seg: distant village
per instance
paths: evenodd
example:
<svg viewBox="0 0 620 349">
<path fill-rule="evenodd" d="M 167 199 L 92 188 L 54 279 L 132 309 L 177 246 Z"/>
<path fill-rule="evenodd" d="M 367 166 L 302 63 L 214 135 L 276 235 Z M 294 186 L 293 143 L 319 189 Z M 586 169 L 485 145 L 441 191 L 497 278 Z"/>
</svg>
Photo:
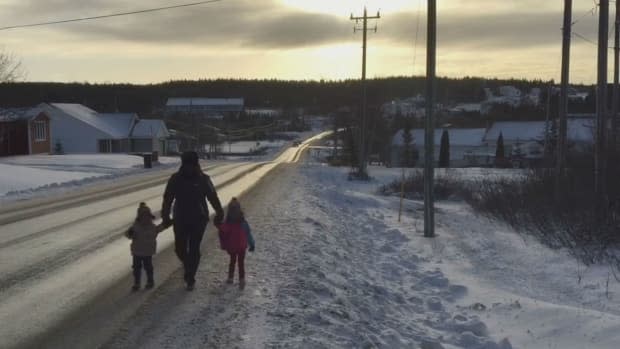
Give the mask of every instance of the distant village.
<svg viewBox="0 0 620 349">
<path fill-rule="evenodd" d="M 339 111 L 313 115 L 303 108 L 285 110 L 273 107 L 247 107 L 243 97 L 219 98 L 191 97 L 171 97 L 156 112 L 157 118 L 144 118 L 135 113 L 102 113 L 78 103 L 45 103 L 25 108 L 0 108 L 0 156 L 10 156 L 35 154 L 96 153 L 115 153 L 173 155 L 188 149 L 199 150 L 206 158 L 226 152 L 223 144 L 238 141 L 258 141 L 275 137 L 283 137 L 290 131 L 305 131 L 313 127 L 330 128 L 323 123 L 327 120 L 336 125 Z M 540 166 L 552 152 L 557 132 L 556 118 L 553 109 L 556 103 L 557 87 L 546 90 L 536 87 L 525 90 L 509 85 L 492 88 L 483 88 L 480 100 L 437 104 L 438 122 L 435 133 L 435 155 L 438 162 L 443 133 L 449 138 L 449 159 L 451 167 L 486 167 L 497 166 L 498 141 L 501 134 L 504 157 L 502 165 L 519 167 Z M 422 166 L 424 159 L 424 135 L 425 97 L 419 94 L 412 97 L 386 101 L 379 107 L 378 116 L 388 127 L 380 134 L 374 135 L 375 141 L 371 147 L 370 160 L 388 166 Z M 594 113 L 581 112 L 570 114 L 568 124 L 568 141 L 573 154 L 586 153 L 592 151 L 594 135 Z M 569 101 L 574 105 L 583 105 L 589 102 L 590 92 L 570 89 Z M 344 108 L 350 121 L 355 119 L 353 108 Z M 496 115 L 498 110 L 513 113 Z M 530 118 L 528 113 L 536 113 L 536 117 Z"/>
<path fill-rule="evenodd" d="M 544 93 L 541 88 L 532 88 L 528 91 L 523 91 L 513 86 L 502 86 L 494 90 L 485 87 L 483 100 L 464 103 L 444 104 L 437 105 L 440 122 L 436 127 L 434 136 L 435 150 L 435 161 L 439 161 L 442 135 L 446 133 L 449 140 L 449 162 L 451 167 L 490 167 L 499 165 L 496 156 L 500 134 L 504 157 L 502 166 L 532 167 L 545 165 L 545 159 L 550 157 L 557 134 L 556 113 L 547 110 L 553 107 L 552 102 L 560 91 L 554 87 Z M 387 154 L 374 154 L 375 158 L 380 157 L 389 166 L 424 166 L 424 130 L 422 122 L 425 116 L 425 98 L 421 94 L 410 98 L 393 100 L 381 106 L 381 117 L 394 124 L 399 119 L 406 124 L 419 125 L 408 130 L 401 128 L 394 131 Z M 593 113 L 574 113 L 569 115 L 567 135 L 570 149 L 573 155 L 585 154 L 592 151 L 594 144 L 595 121 Z M 493 110 L 522 110 L 520 117 L 513 120 L 498 120 L 490 115 Z M 572 105 L 587 104 L 589 93 L 570 88 L 569 100 Z M 546 115 L 546 119 L 529 120 L 531 111 Z M 472 124 L 476 127 L 459 126 Z M 404 159 L 405 155 L 414 159 Z M 411 150 L 405 151 L 408 146 Z"/>
</svg>

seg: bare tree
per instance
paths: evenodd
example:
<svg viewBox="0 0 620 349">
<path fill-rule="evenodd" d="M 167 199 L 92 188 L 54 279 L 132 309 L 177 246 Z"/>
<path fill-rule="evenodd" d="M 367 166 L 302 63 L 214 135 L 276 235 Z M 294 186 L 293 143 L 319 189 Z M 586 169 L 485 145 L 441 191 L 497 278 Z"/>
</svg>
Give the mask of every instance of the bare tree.
<svg viewBox="0 0 620 349">
<path fill-rule="evenodd" d="M 23 72 L 21 61 L 14 56 L 10 53 L 0 49 L 0 83 L 5 82 L 13 82 L 20 79 L 24 78 L 24 70 Z"/>
</svg>

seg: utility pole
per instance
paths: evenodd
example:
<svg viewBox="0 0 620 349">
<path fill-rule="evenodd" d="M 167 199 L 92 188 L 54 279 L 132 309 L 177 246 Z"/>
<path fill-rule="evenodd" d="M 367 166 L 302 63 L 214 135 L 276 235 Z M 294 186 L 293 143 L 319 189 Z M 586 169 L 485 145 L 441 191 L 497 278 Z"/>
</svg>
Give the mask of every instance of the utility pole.
<svg viewBox="0 0 620 349">
<path fill-rule="evenodd" d="M 572 30 L 572 0 L 565 0 L 564 17 L 562 32 L 563 32 L 562 53 L 561 82 L 559 108 L 559 119 L 558 136 L 556 148 L 557 157 L 556 162 L 555 186 L 554 190 L 556 203 L 561 200 L 561 182 L 566 164 L 566 149 L 567 127 L 568 97 L 568 92 L 570 65 L 570 50 Z"/>
<path fill-rule="evenodd" d="M 377 25 L 373 28 L 368 29 L 368 19 L 380 19 L 379 11 L 375 16 L 368 16 L 366 6 L 362 17 L 355 17 L 351 13 L 350 20 L 355 20 L 356 24 L 354 28 L 354 33 L 358 31 L 362 31 L 363 37 L 362 73 L 362 78 L 361 82 L 362 86 L 362 98 L 360 128 L 360 148 L 358 174 L 360 179 L 365 179 L 368 177 L 366 168 L 367 164 L 366 124 L 367 122 L 367 97 L 366 74 L 366 62 L 367 40 L 367 34 L 370 29 L 376 33 L 377 29 Z M 362 28 L 358 28 L 357 25 L 361 19 L 362 23 Z"/>
<path fill-rule="evenodd" d="M 607 74 L 608 33 L 609 5 L 609 0 L 600 0 L 599 4 L 600 8 L 599 19 L 598 58 L 597 95 L 597 114 L 596 131 L 595 154 L 595 192 L 597 213 L 603 214 L 606 190 L 606 164 L 607 156 L 606 151 L 607 145 L 605 141 L 607 129 Z"/>
<path fill-rule="evenodd" d="M 614 43 L 614 80 L 612 98 L 611 129 L 609 133 L 609 138 L 608 142 L 609 146 L 608 150 L 610 154 L 608 161 L 608 166 L 610 166 L 611 174 L 615 176 L 615 171 L 617 167 L 615 163 L 617 152 L 617 145 L 618 113 L 619 109 L 618 100 L 620 96 L 620 19 L 620 2 L 616 1 L 615 6 L 615 19 L 614 24 L 615 28 Z"/>
<path fill-rule="evenodd" d="M 426 88 L 426 109 L 425 132 L 425 159 L 424 182 L 424 237 L 435 237 L 434 228 L 434 164 L 434 112 L 436 81 L 436 4 L 436 0 L 428 0 L 427 40 L 427 65 Z"/>
</svg>

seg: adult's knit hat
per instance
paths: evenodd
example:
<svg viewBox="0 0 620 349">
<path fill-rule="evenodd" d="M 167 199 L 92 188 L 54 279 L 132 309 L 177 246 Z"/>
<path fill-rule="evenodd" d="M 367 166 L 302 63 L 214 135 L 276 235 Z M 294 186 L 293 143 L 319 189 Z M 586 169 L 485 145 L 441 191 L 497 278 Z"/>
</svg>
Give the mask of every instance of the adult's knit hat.
<svg viewBox="0 0 620 349">
<path fill-rule="evenodd" d="M 193 165 L 195 166 L 199 164 L 199 160 L 198 155 L 195 151 L 187 151 L 182 153 L 181 157 L 182 163 L 182 165 Z"/>
</svg>

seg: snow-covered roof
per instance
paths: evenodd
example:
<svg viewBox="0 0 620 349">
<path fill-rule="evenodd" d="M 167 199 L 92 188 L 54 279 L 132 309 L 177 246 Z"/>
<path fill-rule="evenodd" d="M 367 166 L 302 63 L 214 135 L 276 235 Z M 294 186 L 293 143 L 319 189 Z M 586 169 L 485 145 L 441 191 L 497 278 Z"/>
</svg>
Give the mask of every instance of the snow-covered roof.
<svg viewBox="0 0 620 349">
<path fill-rule="evenodd" d="M 567 119 L 567 140 L 574 142 L 578 142 L 593 143 L 595 136 L 595 120 L 590 118 L 585 118 L 581 119 Z"/>
<path fill-rule="evenodd" d="M 466 112 L 470 113 L 477 112 L 481 112 L 482 108 L 482 107 L 481 103 L 461 103 L 463 104 L 458 104 L 451 109 L 451 111 L 458 112 Z"/>
<path fill-rule="evenodd" d="M 86 123 L 102 132 L 107 134 L 114 139 L 118 139 L 127 138 L 129 135 L 134 122 L 137 118 L 136 114 L 120 113 L 110 113 L 100 114 L 93 110 L 81 104 L 57 103 L 52 103 L 51 106 L 67 115 Z"/>
<path fill-rule="evenodd" d="M 488 142 L 492 142 L 496 141 L 501 133 L 502 133 L 504 140 L 509 141 L 517 141 L 515 140 L 526 141 L 543 140 L 546 127 L 545 121 L 519 121 L 517 122 L 495 122 L 485 135 L 484 139 Z"/>
<path fill-rule="evenodd" d="M 451 146 L 481 146 L 482 144 L 486 129 L 482 128 L 464 129 L 459 129 L 455 128 L 453 129 L 447 129 Z M 413 139 L 413 143 L 419 147 L 424 145 L 425 133 L 425 129 L 412 129 L 411 133 Z M 403 138 L 404 130 L 399 130 L 394 136 L 392 140 L 392 145 L 403 145 L 404 141 Z M 442 133 L 443 133 L 444 129 L 436 129 L 434 133 L 434 142 L 436 146 L 440 145 Z"/>
<path fill-rule="evenodd" d="M 168 98 L 166 106 L 230 106 L 244 106 L 244 98 Z"/>
<path fill-rule="evenodd" d="M 34 118 L 39 115 L 40 111 L 33 108 L 0 108 L 0 122 L 8 122 L 18 120 L 29 120 Z"/>
<path fill-rule="evenodd" d="M 522 122 L 495 122 L 489 130 L 484 138 L 488 142 L 495 142 L 498 138 L 501 131 L 505 141 L 520 141 L 524 142 L 533 141 L 540 141 L 544 140 L 546 127 L 546 121 L 524 121 Z M 594 139 L 595 120 L 591 118 L 572 118 L 567 120 L 567 140 L 575 142 L 584 142 L 591 143 Z"/>
<path fill-rule="evenodd" d="M 167 128 L 163 120 L 153 119 L 139 119 L 136 123 L 131 133 L 131 137 L 136 138 L 150 138 L 154 137 L 161 138 L 166 138 L 170 136 L 170 133 Z"/>
</svg>

